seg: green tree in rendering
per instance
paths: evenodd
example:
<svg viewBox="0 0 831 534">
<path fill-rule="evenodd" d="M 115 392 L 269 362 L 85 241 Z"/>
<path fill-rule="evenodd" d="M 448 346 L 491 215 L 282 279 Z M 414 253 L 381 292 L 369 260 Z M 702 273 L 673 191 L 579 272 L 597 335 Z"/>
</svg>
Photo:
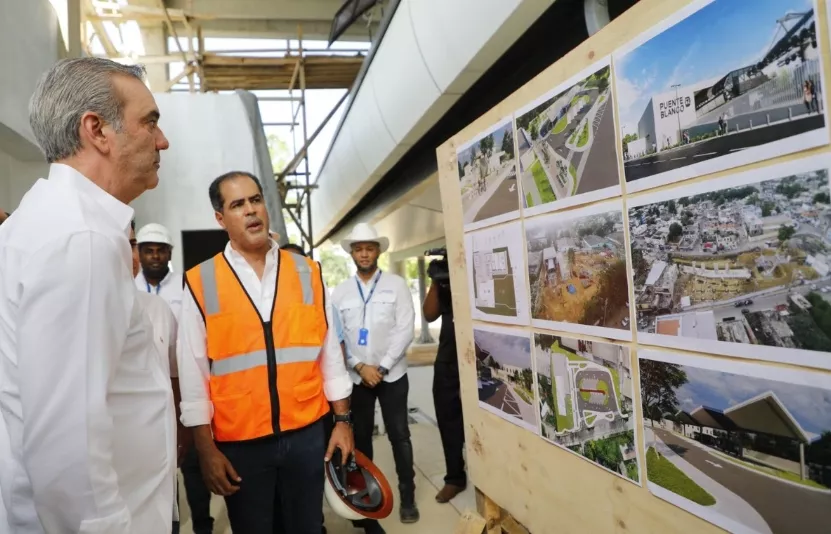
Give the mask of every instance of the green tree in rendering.
<svg viewBox="0 0 831 534">
<path fill-rule="evenodd" d="M 815 203 L 819 203 L 830 204 L 831 202 L 831 198 L 827 192 L 822 192 L 814 195 L 813 200 Z"/>
<path fill-rule="evenodd" d="M 643 359 L 640 362 L 640 374 L 642 405 L 644 417 L 648 417 L 651 421 L 655 419 L 662 420 L 664 412 L 674 414 L 679 411 L 676 390 L 688 382 L 687 375 L 680 365 Z"/>
<path fill-rule="evenodd" d="M 501 150 L 505 153 L 506 159 L 514 159 L 514 144 L 513 137 L 511 131 L 507 131 L 503 137 L 502 142 Z"/>
<path fill-rule="evenodd" d="M 494 144 L 493 134 L 489 134 L 480 140 L 479 145 L 480 152 L 486 157 L 484 158 L 490 158 L 493 152 Z"/>
<path fill-rule="evenodd" d="M 529 391 L 532 391 L 533 383 L 533 374 L 531 369 L 522 369 L 521 380 L 522 386 Z"/>
<path fill-rule="evenodd" d="M 797 231 L 791 226 L 784 225 L 779 228 L 778 235 L 778 239 L 780 243 L 784 243 L 792 237 Z"/>
<path fill-rule="evenodd" d="M 677 214 L 677 210 L 676 203 L 673 199 L 668 202 L 668 210 L 670 214 L 675 215 Z"/>
<path fill-rule="evenodd" d="M 681 225 L 677 223 L 672 223 L 670 226 L 668 236 L 668 241 L 672 242 L 676 242 L 680 237 L 683 233 L 683 229 Z"/>
<path fill-rule="evenodd" d="M 530 130 L 529 132 L 533 141 L 536 141 L 539 136 L 539 129 L 538 125 L 536 121 L 533 121 L 530 125 Z"/>
</svg>

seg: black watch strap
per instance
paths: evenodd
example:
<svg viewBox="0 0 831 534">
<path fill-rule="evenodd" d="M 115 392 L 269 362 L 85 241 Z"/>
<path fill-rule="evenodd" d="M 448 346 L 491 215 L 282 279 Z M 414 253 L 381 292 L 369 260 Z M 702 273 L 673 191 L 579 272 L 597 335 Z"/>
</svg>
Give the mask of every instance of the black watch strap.
<svg viewBox="0 0 831 534">
<path fill-rule="evenodd" d="M 333 418 L 335 423 L 343 422 L 344 423 L 351 424 L 351 411 L 344 414 L 334 414 Z"/>
</svg>

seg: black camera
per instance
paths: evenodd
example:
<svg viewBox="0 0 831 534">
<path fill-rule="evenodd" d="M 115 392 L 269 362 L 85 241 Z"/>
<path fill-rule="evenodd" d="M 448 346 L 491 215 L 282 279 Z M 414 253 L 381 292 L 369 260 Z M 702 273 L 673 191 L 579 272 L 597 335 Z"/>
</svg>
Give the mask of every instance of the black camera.
<svg viewBox="0 0 831 534">
<path fill-rule="evenodd" d="M 427 273 L 430 278 L 437 283 L 443 286 L 449 286 L 449 265 L 447 259 L 447 249 L 443 247 L 441 248 L 436 248 L 424 251 L 424 256 L 440 256 L 440 258 L 432 260 L 428 266 Z"/>
</svg>

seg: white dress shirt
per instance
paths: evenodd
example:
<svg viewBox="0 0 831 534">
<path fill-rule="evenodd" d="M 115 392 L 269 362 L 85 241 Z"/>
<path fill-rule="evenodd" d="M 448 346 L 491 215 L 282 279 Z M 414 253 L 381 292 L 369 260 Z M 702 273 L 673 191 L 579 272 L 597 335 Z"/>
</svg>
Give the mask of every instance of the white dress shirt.
<svg viewBox="0 0 831 534">
<path fill-rule="evenodd" d="M 178 346 L 179 381 L 181 396 L 181 421 L 185 426 L 190 427 L 210 424 L 213 416 L 213 409 L 208 386 L 210 374 L 209 360 L 207 355 L 205 323 L 198 306 L 188 289 L 183 298 L 182 311 L 179 321 Z M 229 242 L 226 246 L 224 253 L 247 293 L 256 305 L 259 316 L 271 319 L 279 265 L 279 247 L 273 241 L 271 250 L 267 253 L 262 282 L 254 270 Z M 328 400 L 334 401 L 350 397 L 352 388 L 332 320 L 332 309 L 328 298 L 326 300 L 326 315 L 330 326 L 319 359 L 324 381 L 324 391 Z M 324 286 L 324 294 L 328 294 L 328 289 Z"/>
<path fill-rule="evenodd" d="M 178 378 L 178 366 L 176 354 L 178 323 L 170 306 L 161 296 L 137 290 L 138 299 L 143 306 L 153 328 L 153 340 L 158 350 L 158 354 L 161 358 L 160 364 L 168 374 L 170 378 Z"/>
<path fill-rule="evenodd" d="M 133 211 L 67 165 L 52 164 L 48 180 L 37 181 L 12 217 L 0 227 L 0 409 L 9 433 L 11 454 L 0 458 L 0 484 L 14 534 L 74 533 L 89 534 L 142 534 L 171 532 L 176 464 L 175 441 L 175 414 L 169 376 L 162 367 L 149 320 L 136 296 L 128 236 Z"/>
<path fill-rule="evenodd" d="M 377 285 L 373 291 L 374 280 L 378 277 L 378 272 L 367 282 L 363 282 L 357 276 L 351 277 L 336 287 L 332 296 L 332 303 L 340 317 L 347 354 L 347 362 L 353 382 L 358 385 L 361 381 L 360 375 L 353 368 L 359 363 L 383 367 L 389 371 L 384 380 L 388 382 L 395 382 L 407 372 L 406 352 L 414 337 L 414 322 L 415 314 L 411 293 L 403 277 L 384 271 L 377 280 Z M 359 333 L 362 328 L 368 329 L 367 345 L 359 345 Z M 368 299 L 366 306 L 366 316 L 364 325 L 364 299 Z M 362 296 L 358 288 L 361 283 Z"/>
<path fill-rule="evenodd" d="M 2 414 L 0 414 L 0 459 L 11 457 L 11 451 L 8 434 Z M 6 512 L 6 506 L 3 497 L 2 488 L 0 488 L 0 533 L 4 534 L 13 532 L 10 524 L 8 520 L 8 516 Z M 0 464 L 0 469 L 2 469 L 2 464 Z M 2 478 L 1 473 L 0 478 Z"/>
<path fill-rule="evenodd" d="M 184 290 L 183 289 L 183 275 L 171 272 L 168 273 L 157 286 L 151 285 L 146 279 L 141 270 L 135 279 L 135 284 L 138 290 L 142 292 L 154 294 L 160 296 L 170 307 L 178 321 L 181 308 Z"/>
</svg>

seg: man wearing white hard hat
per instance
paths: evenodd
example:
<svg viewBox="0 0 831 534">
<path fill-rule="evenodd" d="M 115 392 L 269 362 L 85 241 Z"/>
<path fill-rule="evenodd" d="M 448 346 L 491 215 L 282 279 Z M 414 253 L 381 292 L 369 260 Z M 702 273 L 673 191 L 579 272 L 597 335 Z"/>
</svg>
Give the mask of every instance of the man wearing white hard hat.
<svg viewBox="0 0 831 534">
<path fill-rule="evenodd" d="M 155 223 L 151 223 L 140 228 L 136 235 L 136 239 L 141 269 L 135 279 L 137 291 L 158 295 L 169 305 L 177 321 L 179 320 L 184 288 L 183 278 L 181 274 L 172 273 L 169 268 L 173 246 L 171 235 L 165 226 Z M 184 478 L 186 496 L 191 513 L 194 534 L 212 534 L 214 521 L 210 514 L 210 506 L 211 494 L 204 482 L 195 448 L 187 446 L 181 468 Z"/>
<path fill-rule="evenodd" d="M 407 403 L 409 387 L 407 372 L 406 352 L 414 337 L 414 308 L 411 294 L 405 279 L 392 273 L 382 272 L 378 267 L 378 257 L 389 248 L 389 238 L 379 235 L 373 225 L 361 223 L 356 225 L 349 237 L 341 242 L 343 249 L 352 256 L 357 268 L 356 276 L 345 281 L 333 290 L 332 302 L 341 319 L 348 366 L 353 380 L 352 405 L 353 423 L 356 448 L 372 459 L 372 437 L 376 399 L 380 402 L 383 418 L 392 447 L 399 483 L 401 521 L 408 524 L 418 521 L 419 515 L 414 496 L 413 450 L 408 425 L 408 410 Z M 376 521 L 365 520 L 355 524 L 364 528 L 367 533 L 385 532 Z"/>
<path fill-rule="evenodd" d="M 155 223 L 151 223 L 142 227 L 136 234 L 141 265 L 141 271 L 136 278 L 136 285 L 139 290 L 155 294 L 167 301 L 178 320 L 183 294 L 183 279 L 181 274 L 172 273 L 169 266 L 171 260 L 173 245 L 170 233 L 165 226 Z"/>
</svg>

